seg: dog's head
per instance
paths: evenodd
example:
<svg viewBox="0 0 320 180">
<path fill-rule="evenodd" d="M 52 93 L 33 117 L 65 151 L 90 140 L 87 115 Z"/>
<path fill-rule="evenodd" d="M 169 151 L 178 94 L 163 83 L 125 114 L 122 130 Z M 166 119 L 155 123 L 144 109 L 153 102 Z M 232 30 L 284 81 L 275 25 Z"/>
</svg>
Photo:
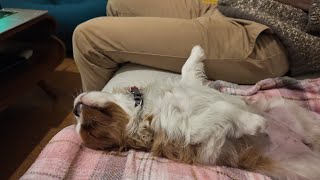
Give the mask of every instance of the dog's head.
<svg viewBox="0 0 320 180">
<path fill-rule="evenodd" d="M 86 146 L 94 149 L 109 150 L 123 146 L 125 138 L 125 130 L 130 118 L 128 114 L 117 104 L 114 102 L 114 98 L 112 94 L 103 93 L 99 92 L 82 93 L 75 99 L 74 106 L 74 114 L 77 120 L 76 129 L 83 141 Z"/>
<path fill-rule="evenodd" d="M 101 92 L 89 92 L 80 94 L 74 101 L 74 113 L 76 120 L 76 130 L 83 141 L 84 145 L 92 149 L 105 150 L 120 150 L 129 148 L 140 149 L 146 149 L 150 144 L 144 140 L 145 134 L 149 132 L 140 127 L 141 125 L 138 120 L 133 117 L 134 113 L 134 103 L 133 99 L 130 95 L 125 93 L 120 96 L 114 94 Z M 128 132 L 133 128 L 136 132 Z M 151 137 L 150 132 L 147 136 Z"/>
</svg>

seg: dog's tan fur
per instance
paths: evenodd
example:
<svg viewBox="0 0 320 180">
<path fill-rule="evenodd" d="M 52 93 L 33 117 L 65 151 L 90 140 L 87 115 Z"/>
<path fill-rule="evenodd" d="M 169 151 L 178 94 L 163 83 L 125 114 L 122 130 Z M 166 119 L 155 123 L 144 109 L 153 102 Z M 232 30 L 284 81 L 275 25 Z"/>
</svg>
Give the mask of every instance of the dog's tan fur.
<svg viewBox="0 0 320 180">
<path fill-rule="evenodd" d="M 110 103 L 103 109 L 98 109 L 93 107 L 85 106 L 82 108 L 83 113 L 83 117 L 85 120 L 81 126 L 80 135 L 84 142 L 86 146 L 95 149 L 99 149 L 103 150 L 108 149 L 112 149 L 115 147 L 120 147 L 127 143 L 125 140 L 125 131 L 126 125 L 129 121 L 129 116 L 121 107 L 114 103 Z"/>
</svg>

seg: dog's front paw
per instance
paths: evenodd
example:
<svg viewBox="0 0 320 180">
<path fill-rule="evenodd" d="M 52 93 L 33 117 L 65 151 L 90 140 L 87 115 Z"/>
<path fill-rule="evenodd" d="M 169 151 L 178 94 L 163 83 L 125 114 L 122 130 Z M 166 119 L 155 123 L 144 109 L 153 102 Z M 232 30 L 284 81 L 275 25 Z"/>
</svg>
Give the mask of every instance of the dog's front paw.
<svg viewBox="0 0 320 180">
<path fill-rule="evenodd" d="M 262 116 L 255 114 L 253 114 L 251 118 L 252 119 L 249 119 L 246 125 L 246 134 L 252 135 L 256 135 L 256 134 L 265 132 L 266 126 L 266 119 Z"/>
<path fill-rule="evenodd" d="M 200 45 L 195 45 L 197 46 L 194 46 L 191 52 L 191 55 L 195 56 L 195 58 L 196 56 L 198 60 L 204 60 L 205 58 L 205 53 L 203 49 Z"/>
</svg>

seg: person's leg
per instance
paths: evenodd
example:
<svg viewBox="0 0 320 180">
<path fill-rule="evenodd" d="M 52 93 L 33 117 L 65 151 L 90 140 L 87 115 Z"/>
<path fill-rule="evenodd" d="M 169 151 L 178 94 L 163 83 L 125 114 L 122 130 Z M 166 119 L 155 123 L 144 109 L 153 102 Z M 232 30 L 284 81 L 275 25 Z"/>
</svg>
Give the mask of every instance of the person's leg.
<svg viewBox="0 0 320 180">
<path fill-rule="evenodd" d="M 86 22 L 78 26 L 75 31 L 73 39 L 74 47 L 74 57 L 81 74 L 83 85 L 85 91 L 102 89 L 114 73 L 122 63 L 129 62 L 175 72 L 180 72 L 183 65 L 189 56 L 193 46 L 199 44 L 204 48 L 207 57 L 205 63 L 206 73 L 210 79 L 219 79 L 237 83 L 246 84 L 254 83 L 262 79 L 272 77 L 281 76 L 288 70 L 287 58 L 284 49 L 277 39 L 273 36 L 262 33 L 256 42 L 257 36 L 267 27 L 245 22 L 240 22 L 227 18 L 210 16 L 193 19 L 160 18 L 152 17 L 103 17 L 94 19 Z"/>
<path fill-rule="evenodd" d="M 121 64 L 126 62 L 130 62 L 176 72 L 180 72 L 181 67 L 189 55 L 192 47 L 203 42 L 203 38 L 198 26 L 195 22 L 188 20 L 169 18 L 141 17 L 101 17 L 86 22 L 78 26 L 75 31 L 73 37 L 73 43 L 74 57 L 80 72 L 84 91 L 95 90 L 99 90 L 105 86 L 108 81 Z"/>
<path fill-rule="evenodd" d="M 107 11 L 108 16 L 127 17 L 166 17 L 173 18 L 190 19 L 199 17 L 203 15 L 210 9 L 214 8 L 217 4 L 207 3 L 203 3 L 204 0 L 108 0 Z"/>
<path fill-rule="evenodd" d="M 213 69 L 209 68 L 209 77 L 216 77 L 216 79 L 222 79 L 233 82 L 241 82 L 247 84 L 251 84 L 259 80 L 263 77 L 268 77 L 267 74 L 277 75 L 286 73 L 289 68 L 286 51 L 278 38 L 270 34 L 261 34 L 256 42 L 256 38 L 265 26 L 248 21 L 229 18 L 224 17 L 216 8 L 216 1 L 204 0 L 165 0 L 161 1 L 155 0 L 109 0 L 108 7 L 108 16 L 119 16 L 126 17 L 131 16 L 135 17 L 139 16 L 180 18 L 187 19 L 194 19 L 203 16 L 213 16 L 203 21 L 203 23 L 210 32 L 207 34 L 208 38 L 218 37 L 220 42 L 214 42 L 214 38 L 209 40 L 210 52 L 217 53 L 215 56 L 211 56 L 213 59 L 207 63 L 207 67 L 211 65 L 216 67 Z M 235 31 L 236 36 L 230 33 L 222 33 L 222 36 L 217 36 L 216 28 L 220 28 L 213 22 L 220 20 L 230 23 L 233 23 L 240 28 L 238 25 L 242 25 L 247 34 L 241 35 L 244 31 Z M 243 41 L 245 41 L 242 43 L 250 43 L 250 46 L 255 46 L 254 48 L 250 47 L 241 49 L 240 45 L 238 51 L 230 50 L 228 44 L 238 45 Z M 252 77 L 245 79 L 240 75 L 238 79 L 234 76 L 238 74 L 249 74 L 253 75 Z M 258 72 L 255 71 L 255 67 L 259 67 Z M 221 74 L 221 69 L 225 69 L 225 72 Z M 240 61 L 235 60 L 231 62 L 231 59 L 240 59 Z M 229 51 L 231 54 L 224 52 L 224 50 Z M 247 57 L 246 60 L 240 58 L 242 57 Z M 245 68 L 235 68 L 240 66 Z M 215 69 L 219 69 L 219 71 L 213 71 Z M 234 52 L 241 54 L 232 54 Z M 231 36 L 224 36 L 228 34 Z M 260 71 L 262 67 L 264 70 Z M 219 53 L 222 49 L 223 52 Z"/>
<path fill-rule="evenodd" d="M 108 16 L 118 16 L 135 17 L 139 16 L 166 17 L 188 19 L 196 18 L 204 14 L 215 6 L 209 3 L 201 3 L 201 1 L 193 0 L 165 0 L 161 1 L 155 0 L 108 0 L 107 11 Z M 80 25 L 75 31 L 73 41 L 74 57 L 79 69 L 82 79 L 84 90 L 100 89 L 106 82 L 117 68 L 118 66 L 117 62 L 113 62 L 111 67 L 109 67 L 111 58 L 104 62 L 102 58 L 98 58 L 97 55 L 89 57 L 84 57 L 84 51 L 86 50 L 90 51 L 90 45 L 86 47 L 77 36 L 90 29 L 86 29 L 87 25 Z M 126 20 L 121 20 L 120 27 L 124 29 L 118 29 L 126 35 L 131 34 L 141 41 L 137 34 L 133 31 L 140 31 L 144 26 L 143 19 L 139 19 L 139 26 L 141 27 L 136 26 L 132 28 L 130 27 L 133 22 L 126 25 Z M 106 31 L 106 33 L 101 32 L 102 30 L 98 28 L 101 33 L 105 36 L 109 35 L 113 36 L 111 32 L 117 32 L 117 28 L 112 28 Z M 102 26 L 108 27 L 113 26 L 112 21 L 116 21 L 109 19 L 102 23 Z M 84 45 L 78 48 L 79 43 Z M 167 26 L 162 20 L 161 24 Z M 88 87 L 97 87 L 95 88 L 86 88 Z M 128 41 L 130 41 L 130 36 Z"/>
<path fill-rule="evenodd" d="M 209 79 L 223 80 L 240 84 L 253 84 L 263 79 L 282 76 L 288 72 L 289 68 L 288 58 L 286 50 L 276 35 L 270 33 L 269 29 L 265 30 L 266 26 L 253 22 L 241 20 L 222 17 L 210 17 L 211 20 L 208 24 L 208 36 L 210 40 L 208 43 L 209 50 L 207 52 L 206 69 L 206 73 Z M 222 21 L 229 26 L 216 26 L 215 21 Z"/>
</svg>

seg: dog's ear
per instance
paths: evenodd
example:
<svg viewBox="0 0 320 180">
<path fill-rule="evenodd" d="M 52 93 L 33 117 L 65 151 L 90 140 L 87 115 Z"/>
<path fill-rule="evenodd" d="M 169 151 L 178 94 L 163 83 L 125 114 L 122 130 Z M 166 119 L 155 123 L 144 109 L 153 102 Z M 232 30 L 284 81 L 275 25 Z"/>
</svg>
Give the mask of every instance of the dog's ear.
<svg viewBox="0 0 320 180">
<path fill-rule="evenodd" d="M 175 161 L 180 162 L 191 164 L 197 164 L 199 161 L 199 157 L 202 150 L 202 144 L 185 144 L 185 140 L 183 136 L 177 137 L 173 137 L 169 138 L 167 132 L 163 131 L 165 130 L 161 130 L 157 132 L 156 133 L 153 144 L 152 145 L 151 152 L 153 156 L 158 156 L 167 158 Z"/>
<path fill-rule="evenodd" d="M 151 128 L 150 128 L 152 120 L 153 120 L 153 116 L 151 115 L 144 117 L 142 123 L 140 123 L 139 128 L 137 134 L 139 135 L 141 142 L 143 142 L 145 144 L 150 144 L 151 140 L 152 142 L 153 136 L 153 132 Z"/>
<path fill-rule="evenodd" d="M 140 149 L 149 150 L 151 147 L 153 140 L 154 134 L 150 126 L 153 119 L 153 115 L 149 115 L 135 122 L 139 122 L 137 123 L 131 124 L 131 130 L 128 134 L 127 141 L 127 146 L 128 146 L 135 149 Z"/>
<path fill-rule="evenodd" d="M 116 123 L 114 124 L 116 125 L 123 128 L 123 130 L 128 123 L 129 121 L 129 115 L 117 104 L 113 102 L 108 102 L 104 108 L 100 109 L 101 111 L 101 112 L 110 117 L 109 121 L 112 123 Z"/>
<path fill-rule="evenodd" d="M 108 102 L 105 107 L 101 108 L 97 108 L 84 105 L 82 109 L 82 117 L 83 121 L 81 125 L 80 134 L 85 144 L 89 147 L 96 149 L 103 149 L 111 147 L 120 146 L 123 144 L 126 125 L 129 121 L 129 117 L 121 107 L 116 104 L 112 102 Z"/>
<path fill-rule="evenodd" d="M 83 122 L 85 125 L 85 123 L 89 123 L 92 121 L 100 125 L 106 126 L 111 125 L 114 123 L 121 126 L 121 127 L 125 126 L 128 122 L 129 120 L 129 116 L 120 106 L 115 103 L 111 102 L 109 102 L 103 107 L 99 107 L 97 108 L 84 105 L 82 110 L 83 120 L 89 122 Z"/>
</svg>

